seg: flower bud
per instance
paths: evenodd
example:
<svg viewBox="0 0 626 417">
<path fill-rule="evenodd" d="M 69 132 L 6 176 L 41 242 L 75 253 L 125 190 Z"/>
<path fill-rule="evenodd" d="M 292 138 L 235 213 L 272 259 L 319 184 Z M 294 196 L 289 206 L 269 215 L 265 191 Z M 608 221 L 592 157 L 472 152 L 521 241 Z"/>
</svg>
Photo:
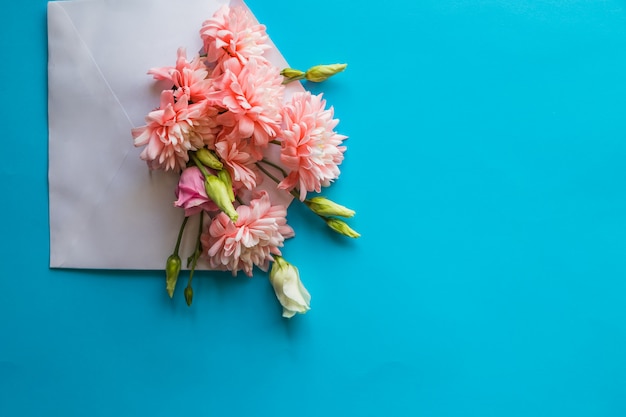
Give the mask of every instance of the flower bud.
<svg viewBox="0 0 626 417">
<path fill-rule="evenodd" d="M 217 170 L 222 170 L 223 166 L 222 162 L 216 157 L 214 153 L 205 148 L 201 148 L 194 153 L 198 159 L 204 165 L 210 168 Z"/>
<path fill-rule="evenodd" d="M 184 298 L 185 296 L 186 304 L 189 306 L 191 306 L 193 298 L 193 290 L 191 286 L 187 286 L 184 291 Z"/>
<path fill-rule="evenodd" d="M 218 178 L 223 181 L 226 185 L 227 191 L 229 192 L 229 196 L 232 203 L 235 201 L 235 197 L 232 183 L 232 179 L 229 172 L 225 169 L 220 169 L 217 173 Z"/>
<path fill-rule="evenodd" d="M 283 317 L 287 318 L 291 318 L 297 313 L 303 314 L 310 309 L 310 295 L 306 289 L 300 281 L 298 269 L 293 265 L 286 261 L 281 256 L 274 256 L 274 262 L 269 277 L 271 283 L 274 289 L 276 295 L 283 308 Z"/>
<path fill-rule="evenodd" d="M 173 254 L 168 257 L 166 264 L 166 289 L 170 297 L 172 299 L 178 277 L 181 267 L 181 259 L 177 254 Z"/>
<path fill-rule="evenodd" d="M 352 229 L 343 221 L 339 219 L 333 218 L 326 218 L 325 220 L 327 225 L 332 229 L 338 233 L 352 238 L 356 238 L 360 237 L 360 234 Z"/>
<path fill-rule="evenodd" d="M 285 79 L 283 83 L 286 84 L 292 81 L 300 80 L 304 78 L 305 78 L 305 72 L 296 69 L 290 68 L 285 68 L 280 73 Z"/>
<path fill-rule="evenodd" d="M 354 217 L 355 211 L 343 206 L 338 204 L 324 197 L 314 197 L 303 202 L 315 213 L 321 216 L 338 216 L 347 218 Z"/>
<path fill-rule="evenodd" d="M 314 66 L 308 69 L 305 74 L 305 78 L 309 81 L 316 82 L 321 82 L 340 72 L 344 71 L 348 64 L 330 64 L 328 65 L 320 65 Z"/>
<path fill-rule="evenodd" d="M 233 205 L 226 184 L 221 179 L 213 175 L 209 175 L 205 181 L 205 187 L 207 194 L 212 201 L 230 218 L 232 222 L 237 222 L 238 214 Z"/>
</svg>

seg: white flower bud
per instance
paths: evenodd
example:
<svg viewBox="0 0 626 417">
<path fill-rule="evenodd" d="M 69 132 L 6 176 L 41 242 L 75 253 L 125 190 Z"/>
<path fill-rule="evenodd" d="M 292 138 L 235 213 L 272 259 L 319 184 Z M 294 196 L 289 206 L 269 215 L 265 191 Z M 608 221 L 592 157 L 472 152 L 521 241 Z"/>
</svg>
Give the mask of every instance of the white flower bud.
<svg viewBox="0 0 626 417">
<path fill-rule="evenodd" d="M 283 308 L 283 317 L 287 318 L 291 318 L 297 313 L 303 314 L 310 309 L 310 295 L 306 289 L 300 281 L 298 269 L 293 265 L 286 261 L 281 256 L 274 256 L 274 261 L 269 278 L 277 297 Z"/>
</svg>

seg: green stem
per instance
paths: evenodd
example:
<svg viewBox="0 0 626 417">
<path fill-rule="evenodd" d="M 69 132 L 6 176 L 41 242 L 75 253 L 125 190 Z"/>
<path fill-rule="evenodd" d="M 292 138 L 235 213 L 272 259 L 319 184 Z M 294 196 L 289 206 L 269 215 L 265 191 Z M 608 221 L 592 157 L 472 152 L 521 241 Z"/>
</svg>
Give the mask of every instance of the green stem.
<svg viewBox="0 0 626 417">
<path fill-rule="evenodd" d="M 299 193 L 296 189 L 292 189 L 290 192 L 290 193 L 296 200 L 300 201 L 300 197 Z"/>
<path fill-rule="evenodd" d="M 190 271 L 187 287 L 191 287 L 192 279 L 193 281 L 193 276 L 200 254 L 200 250 L 201 238 L 203 226 L 203 216 L 204 214 L 201 210 L 200 214 L 199 227 L 196 244 L 192 260 L 191 270 Z"/>
<path fill-rule="evenodd" d="M 268 142 L 275 145 L 277 145 L 282 146 L 282 142 L 277 140 L 272 140 Z"/>
<path fill-rule="evenodd" d="M 179 249 L 182 238 L 183 232 L 186 226 L 189 217 L 186 216 L 183 221 L 180 228 L 178 235 L 176 244 L 175 246 L 174 255 L 178 256 L 179 253 Z"/>
<path fill-rule="evenodd" d="M 264 162 L 276 167 L 284 173 L 286 174 L 281 168 L 270 162 L 265 160 L 261 160 L 261 161 L 255 163 L 258 168 L 266 175 L 271 179 L 278 184 L 280 183 L 280 180 L 279 180 L 267 170 L 258 163 L 260 162 Z M 289 192 L 295 198 L 299 200 L 299 192 L 297 189 L 293 189 Z"/>
<path fill-rule="evenodd" d="M 278 184 L 281 181 L 276 178 L 276 177 L 257 162 L 254 164 L 266 175 L 271 179 Z"/>
<path fill-rule="evenodd" d="M 262 160 L 258 161 L 266 164 L 278 170 L 282 173 L 283 177 L 287 177 L 288 175 L 288 174 L 283 168 L 276 164 L 266 159 L 260 159 Z"/>
</svg>

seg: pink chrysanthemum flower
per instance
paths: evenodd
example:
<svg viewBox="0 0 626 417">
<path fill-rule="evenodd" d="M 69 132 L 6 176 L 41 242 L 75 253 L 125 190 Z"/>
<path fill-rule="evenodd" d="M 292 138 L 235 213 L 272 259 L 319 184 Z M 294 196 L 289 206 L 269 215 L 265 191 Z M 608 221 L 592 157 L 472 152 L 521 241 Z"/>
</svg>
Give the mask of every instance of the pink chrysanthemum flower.
<svg viewBox="0 0 626 417">
<path fill-rule="evenodd" d="M 174 96 L 177 100 L 183 95 L 187 96 L 189 100 L 195 103 L 205 100 L 211 85 L 211 79 L 208 77 L 209 71 L 200 58 L 198 54 L 190 61 L 187 60 L 185 48 L 179 48 L 177 52 L 177 57 L 176 66 L 172 67 L 165 67 L 153 68 L 148 71 L 156 80 L 165 80 L 170 81 L 175 88 Z"/>
<path fill-rule="evenodd" d="M 295 93 L 290 103 L 283 107 L 283 122 L 281 160 L 289 172 L 288 176 L 277 186 L 282 189 L 292 190 L 299 185 L 300 200 L 304 200 L 308 191 L 320 192 L 322 186 L 329 186 L 340 174 L 339 166 L 343 160 L 346 147 L 341 145 L 346 136 L 340 135 L 333 130 L 338 123 L 339 119 L 333 119 L 334 111 L 332 107 L 325 109 L 326 102 L 322 98 L 322 94 L 312 96 L 310 92 Z"/>
<path fill-rule="evenodd" d="M 233 128 L 241 138 L 252 138 L 250 150 L 256 159 L 262 158 L 262 151 L 280 130 L 282 101 L 284 88 L 279 70 L 265 62 L 260 62 L 254 59 L 250 59 L 247 64 L 243 65 L 235 59 L 230 59 L 224 63 L 224 73 L 215 82 L 216 91 L 211 95 L 211 102 L 223 107 L 228 111 L 219 114 L 216 119 L 219 124 Z"/>
<path fill-rule="evenodd" d="M 267 192 L 262 192 L 259 198 L 252 200 L 249 205 L 241 205 L 236 208 L 239 216 L 235 224 L 222 212 L 213 218 L 211 223 L 201 238 L 203 249 L 203 255 L 208 259 L 210 266 L 214 269 L 231 271 L 234 277 L 239 270 L 243 270 L 246 275 L 251 277 L 255 265 L 265 272 L 269 268 L 269 262 L 273 260 L 272 255 L 281 255 L 280 249 L 283 245 L 285 239 L 294 236 L 294 231 L 286 222 L 286 209 L 283 205 L 272 206 Z"/>
<path fill-rule="evenodd" d="M 194 130 L 203 140 L 204 144 L 211 149 L 216 139 L 218 134 L 222 131 L 223 127 L 217 123 L 217 117 L 219 113 L 219 109 L 213 106 L 211 106 L 209 102 L 205 100 L 198 103 L 204 107 L 200 117 L 195 121 Z"/>
<path fill-rule="evenodd" d="M 257 176 L 254 163 L 258 160 L 252 157 L 249 140 L 242 138 L 238 135 L 224 128 L 215 141 L 215 151 L 228 170 L 234 183 L 240 184 L 249 190 L 255 189 L 257 183 Z"/>
<path fill-rule="evenodd" d="M 186 96 L 181 96 L 180 100 L 176 101 L 172 90 L 164 90 L 161 95 L 161 103 L 159 108 L 149 113 L 146 118 L 147 125 L 132 129 L 133 140 L 136 147 L 147 145 L 139 156 L 147 162 L 151 169 L 180 170 L 184 168 L 188 160 L 188 151 L 200 149 L 204 144 L 203 135 L 209 134 L 212 130 L 208 125 L 209 121 L 206 117 L 206 106 L 200 103 L 196 104 L 189 104 Z"/>
<path fill-rule="evenodd" d="M 223 61 L 231 57 L 234 57 L 245 64 L 250 57 L 260 57 L 270 46 L 266 44 L 268 39 L 265 26 L 258 23 L 249 11 L 241 7 L 232 7 L 224 6 L 215 13 L 213 17 L 203 22 L 200 33 L 209 62 Z"/>
</svg>

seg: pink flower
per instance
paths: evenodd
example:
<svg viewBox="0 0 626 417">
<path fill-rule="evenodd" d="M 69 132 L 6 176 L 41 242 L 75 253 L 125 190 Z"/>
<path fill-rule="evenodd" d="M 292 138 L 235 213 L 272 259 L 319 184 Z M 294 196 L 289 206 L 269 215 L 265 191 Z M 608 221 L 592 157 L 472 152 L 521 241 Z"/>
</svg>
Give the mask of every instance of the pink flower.
<svg viewBox="0 0 626 417">
<path fill-rule="evenodd" d="M 304 200 L 308 191 L 320 192 L 322 186 L 329 186 L 340 174 L 339 166 L 343 160 L 346 147 L 341 145 L 346 136 L 340 135 L 333 130 L 340 120 L 333 119 L 333 108 L 325 110 L 326 101 L 322 99 L 322 94 L 315 96 L 308 92 L 294 94 L 291 101 L 283 109 L 283 122 L 281 160 L 290 173 L 278 186 L 282 189 L 291 190 L 299 185 L 300 200 Z"/>
<path fill-rule="evenodd" d="M 177 199 L 174 203 L 175 206 L 185 209 L 185 216 L 191 216 L 200 212 L 203 210 L 208 211 L 216 211 L 220 209 L 217 206 L 207 195 L 205 187 L 205 178 L 199 168 L 192 166 L 183 170 L 180 177 L 176 192 Z"/>
<path fill-rule="evenodd" d="M 196 103 L 206 99 L 206 95 L 209 90 L 211 85 L 211 81 L 208 77 L 209 71 L 200 58 L 198 54 L 191 61 L 187 61 L 185 48 L 179 48 L 177 52 L 177 59 L 175 67 L 167 67 L 153 68 L 148 71 L 148 74 L 152 74 L 156 80 L 166 80 L 171 82 L 175 88 L 174 97 L 178 100 L 182 95 L 186 95 L 190 101 Z"/>
<path fill-rule="evenodd" d="M 208 101 L 205 100 L 198 103 L 199 106 L 203 106 L 203 111 L 198 119 L 194 120 L 194 131 L 200 136 L 207 147 L 211 148 L 215 142 L 217 136 L 222 129 L 222 126 L 218 124 L 217 117 L 219 113 L 219 109 L 210 105 Z"/>
<path fill-rule="evenodd" d="M 188 160 L 188 151 L 203 147 L 205 138 L 202 136 L 209 134 L 212 130 L 207 126 L 208 122 L 206 106 L 202 103 L 194 104 L 188 104 L 188 98 L 184 95 L 176 102 L 173 90 L 164 90 L 161 95 L 161 104 L 159 108 L 149 113 L 146 119 L 147 125 L 132 129 L 133 140 L 136 147 L 147 145 L 140 155 L 141 159 L 146 160 L 151 169 L 180 170 L 184 168 Z"/>
<path fill-rule="evenodd" d="M 200 30 L 200 35 L 203 41 L 209 62 L 223 61 L 231 57 L 235 57 L 242 63 L 246 63 L 249 58 L 254 56 L 259 57 L 270 47 L 266 43 L 268 39 L 265 25 L 258 24 L 250 12 L 241 7 L 233 7 L 223 6 L 209 19 L 204 22 Z"/>
<path fill-rule="evenodd" d="M 222 212 L 214 217 L 206 232 L 201 237 L 204 255 L 213 269 L 228 270 L 235 276 L 240 269 L 248 276 L 252 276 L 252 270 L 255 265 L 264 271 L 268 270 L 269 262 L 273 260 L 272 255 L 281 255 L 279 247 L 282 247 L 285 239 L 294 236 L 294 231 L 286 222 L 286 209 L 283 205 L 272 206 L 267 192 L 262 192 L 259 198 L 252 200 L 249 205 L 241 205 L 236 208 L 239 216 L 235 224 Z"/>
<path fill-rule="evenodd" d="M 255 188 L 257 184 L 257 177 L 254 163 L 258 160 L 251 156 L 251 148 L 249 140 L 241 137 L 234 132 L 223 129 L 215 142 L 215 150 L 221 160 L 226 166 L 234 183 L 239 183 L 249 190 Z"/>
<path fill-rule="evenodd" d="M 237 59 L 230 59 L 224 63 L 224 73 L 215 81 L 216 91 L 210 98 L 228 111 L 219 114 L 216 119 L 218 123 L 228 127 L 232 127 L 242 138 L 252 138 L 251 151 L 256 159 L 262 158 L 262 151 L 271 139 L 275 137 L 280 129 L 282 100 L 284 88 L 279 70 L 265 62 L 250 59 L 247 64 L 243 66 Z"/>
</svg>

